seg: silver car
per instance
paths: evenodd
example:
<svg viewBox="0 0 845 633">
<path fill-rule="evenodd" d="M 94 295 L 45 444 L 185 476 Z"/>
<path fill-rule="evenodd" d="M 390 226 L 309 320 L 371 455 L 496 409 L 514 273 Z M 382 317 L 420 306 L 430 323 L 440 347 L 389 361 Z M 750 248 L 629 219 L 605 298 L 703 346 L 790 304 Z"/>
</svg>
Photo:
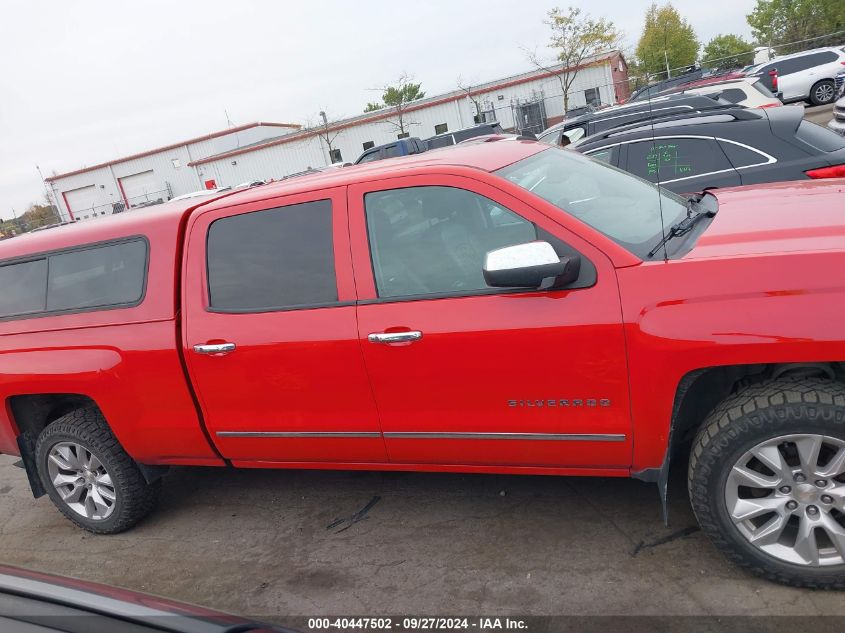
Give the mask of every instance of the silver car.
<svg viewBox="0 0 845 633">
<path fill-rule="evenodd" d="M 833 113 L 833 117 L 827 125 L 830 129 L 842 135 L 845 135 L 845 71 L 837 74 L 835 80 L 837 91 L 838 99 L 834 105 Z"/>
</svg>

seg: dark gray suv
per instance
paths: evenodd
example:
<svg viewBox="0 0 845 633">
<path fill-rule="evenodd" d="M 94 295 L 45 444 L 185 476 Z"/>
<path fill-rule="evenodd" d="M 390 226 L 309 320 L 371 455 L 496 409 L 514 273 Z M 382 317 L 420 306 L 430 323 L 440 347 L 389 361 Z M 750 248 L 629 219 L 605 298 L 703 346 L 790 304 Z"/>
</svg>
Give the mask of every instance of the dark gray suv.
<svg viewBox="0 0 845 633">
<path fill-rule="evenodd" d="M 733 108 L 716 111 L 666 117 L 613 129 L 574 144 L 573 149 L 679 193 L 694 192 L 710 187 L 723 187 L 780 181 L 845 176 L 845 138 L 827 129 L 803 119 L 804 107 L 785 106 L 766 109 Z"/>
</svg>

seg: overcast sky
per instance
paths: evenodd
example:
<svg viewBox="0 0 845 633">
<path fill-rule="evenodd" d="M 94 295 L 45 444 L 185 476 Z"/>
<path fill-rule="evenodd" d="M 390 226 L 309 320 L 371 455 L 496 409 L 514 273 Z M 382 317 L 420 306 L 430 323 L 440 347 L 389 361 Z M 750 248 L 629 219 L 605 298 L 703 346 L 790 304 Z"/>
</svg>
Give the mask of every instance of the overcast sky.
<svg viewBox="0 0 845 633">
<path fill-rule="evenodd" d="M 259 120 L 304 123 L 324 108 L 332 119 L 359 114 L 366 102 L 379 98 L 370 88 L 388 83 L 403 72 L 412 73 L 429 96 L 454 89 L 457 75 L 473 81 L 486 81 L 529 70 L 522 47 L 544 49 L 549 29 L 542 22 L 555 0 L 423 0 L 411 3 L 394 0 L 321 1 L 195 0 L 88 1 L 78 0 L 5 0 L 0 29 L 0 219 L 21 212 L 44 193 L 34 165 L 47 174 L 69 170 L 226 128 L 225 108 L 235 125 Z M 730 3 L 675 0 L 673 4 L 694 27 L 703 43 L 716 34 L 729 32 L 751 37 L 745 16 L 754 7 L 754 0 L 734 0 Z M 648 2 L 632 0 L 568 0 L 595 16 L 609 17 L 625 33 L 627 46 L 632 49 L 639 36 Z"/>
</svg>

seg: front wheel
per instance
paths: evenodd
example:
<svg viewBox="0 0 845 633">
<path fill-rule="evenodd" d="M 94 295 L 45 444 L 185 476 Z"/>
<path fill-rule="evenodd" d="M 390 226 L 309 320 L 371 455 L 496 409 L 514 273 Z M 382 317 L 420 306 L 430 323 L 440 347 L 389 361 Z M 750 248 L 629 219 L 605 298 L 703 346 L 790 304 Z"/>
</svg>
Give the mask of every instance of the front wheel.
<svg viewBox="0 0 845 633">
<path fill-rule="evenodd" d="M 757 574 L 792 586 L 845 589 L 845 385 L 837 382 L 806 379 L 784 379 L 749 387 L 724 402 L 707 418 L 694 441 L 689 470 L 689 491 L 693 509 L 705 534 L 733 561 Z"/>
<path fill-rule="evenodd" d="M 35 451 L 39 475 L 49 496 L 58 509 L 71 521 L 89 531 L 101 534 L 117 533 L 132 527 L 152 510 L 156 503 L 160 492 L 160 480 L 148 485 L 133 460 L 122 448 L 99 411 L 94 408 L 85 408 L 68 413 L 47 426 L 39 435 Z"/>
<path fill-rule="evenodd" d="M 830 80 L 823 80 L 813 85 L 810 91 L 810 100 L 813 105 L 825 105 L 834 101 L 836 89 L 834 81 Z"/>
</svg>

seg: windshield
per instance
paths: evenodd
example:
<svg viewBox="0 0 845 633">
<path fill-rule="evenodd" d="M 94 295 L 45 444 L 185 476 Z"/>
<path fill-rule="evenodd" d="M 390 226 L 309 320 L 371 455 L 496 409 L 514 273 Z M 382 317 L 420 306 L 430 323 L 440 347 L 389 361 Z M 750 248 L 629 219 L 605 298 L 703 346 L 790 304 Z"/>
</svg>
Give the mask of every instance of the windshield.
<svg viewBox="0 0 845 633">
<path fill-rule="evenodd" d="M 646 259 L 649 251 L 662 236 L 662 230 L 658 188 L 651 183 L 616 168 L 569 150 L 550 148 L 499 170 L 497 174 L 546 200 L 565 212 L 598 230 L 641 258 Z M 662 190 L 663 225 L 669 227 L 686 215 L 685 201 L 675 194 Z"/>
</svg>

